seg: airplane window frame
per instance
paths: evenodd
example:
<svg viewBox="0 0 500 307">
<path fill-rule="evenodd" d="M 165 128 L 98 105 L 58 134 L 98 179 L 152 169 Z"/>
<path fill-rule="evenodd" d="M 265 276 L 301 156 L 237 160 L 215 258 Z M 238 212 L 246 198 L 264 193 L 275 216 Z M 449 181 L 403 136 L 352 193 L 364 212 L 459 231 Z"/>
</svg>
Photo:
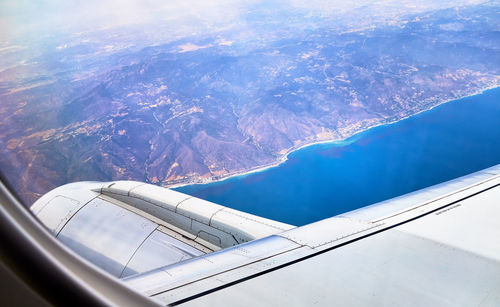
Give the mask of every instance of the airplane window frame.
<svg viewBox="0 0 500 307">
<path fill-rule="evenodd" d="M 4 178 L 0 175 L 0 231 L 2 235 L 0 254 L 1 264 L 44 300 L 52 305 L 68 305 L 76 303 L 93 306 L 125 305 L 144 306 L 159 306 L 155 302 L 125 286 L 120 281 L 95 267 L 58 242 L 20 201 Z"/>
</svg>

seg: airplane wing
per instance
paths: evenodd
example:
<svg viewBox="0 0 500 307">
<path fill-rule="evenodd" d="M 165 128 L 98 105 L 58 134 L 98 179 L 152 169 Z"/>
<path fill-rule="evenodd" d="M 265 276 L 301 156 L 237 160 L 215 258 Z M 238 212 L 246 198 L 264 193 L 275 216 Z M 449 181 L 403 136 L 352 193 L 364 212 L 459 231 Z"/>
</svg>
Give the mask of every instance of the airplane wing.
<svg viewBox="0 0 500 307">
<path fill-rule="evenodd" d="M 221 305 L 239 306 L 260 305 L 291 306 L 318 305 L 390 305 L 499 306 L 500 300 L 500 164 L 479 172 L 370 206 L 301 227 L 296 227 L 248 214 L 167 189 L 139 182 L 123 181 L 107 183 L 77 183 L 60 187 L 48 193 L 35 203 L 31 209 L 56 237 L 80 255 L 109 273 L 123 280 L 126 285 L 162 304 L 194 306 Z"/>
</svg>

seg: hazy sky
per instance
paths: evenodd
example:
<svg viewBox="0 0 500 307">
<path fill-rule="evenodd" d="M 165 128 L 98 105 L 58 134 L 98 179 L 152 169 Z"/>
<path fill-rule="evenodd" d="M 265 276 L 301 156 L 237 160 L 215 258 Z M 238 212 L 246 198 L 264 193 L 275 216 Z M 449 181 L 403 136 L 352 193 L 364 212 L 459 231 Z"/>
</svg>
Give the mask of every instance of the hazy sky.
<svg viewBox="0 0 500 307">
<path fill-rule="evenodd" d="M 0 2 L 0 21 L 2 28 L 15 33 L 30 31 L 42 32 L 47 31 L 56 31 L 60 29 L 79 29 L 83 30 L 91 28 L 113 27 L 154 22 L 165 22 L 173 19 L 180 20 L 188 20 L 192 18 L 200 18 L 214 22 L 232 20 L 240 14 L 239 10 L 245 3 L 227 0 L 217 1 L 192 0 L 188 1 L 136 0 L 88 0 L 84 1 L 60 0 L 9 0 Z"/>
<path fill-rule="evenodd" d="M 0 5 L 0 37 L 2 41 L 20 37 L 27 34 L 32 37 L 42 37 L 46 35 L 61 32 L 86 31 L 92 29 L 96 30 L 127 25 L 157 23 L 163 24 L 171 23 L 173 27 L 181 25 L 186 26 L 197 23 L 205 26 L 208 30 L 212 27 L 235 24 L 241 21 L 242 17 L 250 10 L 261 5 L 277 14 L 284 9 L 297 10 L 306 15 L 315 15 L 321 17 L 336 15 L 362 8 L 364 14 L 371 14 L 391 18 L 397 14 L 415 13 L 423 10 L 485 2 L 484 0 L 459 0 L 455 1 L 443 0 L 336 0 L 332 1 L 322 0 L 281 0 L 253 1 L 221 0 L 217 1 L 201 0 L 90 0 L 83 1 L 66 0 L 1 0 Z"/>
</svg>

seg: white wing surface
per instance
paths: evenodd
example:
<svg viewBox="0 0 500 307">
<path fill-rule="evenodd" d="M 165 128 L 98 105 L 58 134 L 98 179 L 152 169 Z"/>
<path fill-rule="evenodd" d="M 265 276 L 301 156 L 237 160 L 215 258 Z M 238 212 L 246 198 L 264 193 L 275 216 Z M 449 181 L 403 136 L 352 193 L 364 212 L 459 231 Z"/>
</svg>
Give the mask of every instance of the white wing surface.
<svg viewBox="0 0 500 307">
<path fill-rule="evenodd" d="M 166 228 L 175 233 L 190 237 L 194 243 L 184 240 L 187 245 L 196 249 L 195 243 L 203 246 L 201 254 L 194 253 L 180 261 L 127 275 L 123 280 L 130 287 L 163 304 L 194 306 L 220 305 L 237 306 L 267 305 L 272 306 L 332 306 L 400 305 L 411 306 L 499 306 L 500 300 L 500 165 L 482 171 L 413 193 L 301 227 L 295 227 L 249 215 L 216 205 L 201 203 L 192 197 L 193 205 L 180 210 L 185 200 L 181 193 L 161 196 L 157 193 L 134 191 L 137 187 L 131 183 L 106 184 L 99 189 L 92 189 L 98 198 L 114 204 L 121 204 L 121 208 Z M 200 237 L 192 222 L 202 223 L 207 231 L 205 239 Z M 156 205 L 154 211 L 143 203 L 129 199 L 131 196 Z M 189 219 L 188 227 L 176 220 L 176 214 Z M 60 226 L 57 221 L 47 219 L 46 224 L 57 230 Z M 79 206 L 74 203 L 66 205 L 70 211 Z M 222 239 L 225 233 L 232 236 L 234 241 Z M 170 215 L 156 212 L 169 209 Z M 218 240 L 211 238 L 209 234 L 220 236 Z"/>
</svg>

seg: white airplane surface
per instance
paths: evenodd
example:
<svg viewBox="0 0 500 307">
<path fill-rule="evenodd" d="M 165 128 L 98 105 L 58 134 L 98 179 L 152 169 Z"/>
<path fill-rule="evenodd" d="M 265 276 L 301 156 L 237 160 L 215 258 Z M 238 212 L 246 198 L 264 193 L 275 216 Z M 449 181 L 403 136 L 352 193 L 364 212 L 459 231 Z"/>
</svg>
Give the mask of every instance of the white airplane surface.
<svg viewBox="0 0 500 307">
<path fill-rule="evenodd" d="M 500 164 L 470 175 L 301 227 L 297 227 L 244 213 L 161 187 L 132 181 L 72 183 L 58 188 L 46 194 L 31 207 L 32 211 L 56 237 L 74 252 L 108 273 L 120 279 L 130 288 L 163 305 L 208 306 L 333 306 L 500 306 Z"/>
</svg>

